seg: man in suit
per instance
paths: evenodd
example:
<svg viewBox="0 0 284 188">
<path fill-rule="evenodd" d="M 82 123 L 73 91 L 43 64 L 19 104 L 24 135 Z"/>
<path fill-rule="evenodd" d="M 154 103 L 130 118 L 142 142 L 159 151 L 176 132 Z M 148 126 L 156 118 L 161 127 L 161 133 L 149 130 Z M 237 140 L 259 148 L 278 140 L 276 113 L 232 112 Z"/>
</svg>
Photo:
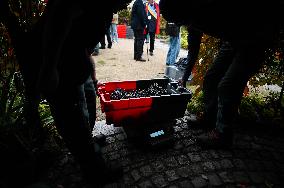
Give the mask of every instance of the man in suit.
<svg viewBox="0 0 284 188">
<path fill-rule="evenodd" d="M 142 58 L 144 41 L 145 37 L 144 36 L 144 30 L 147 26 L 147 18 L 146 14 L 145 7 L 142 0 L 136 0 L 133 5 L 131 15 L 131 28 L 133 29 L 134 35 L 134 59 L 137 61 L 145 62 L 146 60 Z"/>
<path fill-rule="evenodd" d="M 151 56 L 153 56 L 154 47 L 155 41 L 155 35 L 160 33 L 160 14 L 159 5 L 153 0 L 148 0 L 148 3 L 146 3 L 146 12 L 148 20 L 148 24 L 149 26 L 147 29 L 147 31 L 150 37 L 150 47 L 149 51 Z"/>
</svg>

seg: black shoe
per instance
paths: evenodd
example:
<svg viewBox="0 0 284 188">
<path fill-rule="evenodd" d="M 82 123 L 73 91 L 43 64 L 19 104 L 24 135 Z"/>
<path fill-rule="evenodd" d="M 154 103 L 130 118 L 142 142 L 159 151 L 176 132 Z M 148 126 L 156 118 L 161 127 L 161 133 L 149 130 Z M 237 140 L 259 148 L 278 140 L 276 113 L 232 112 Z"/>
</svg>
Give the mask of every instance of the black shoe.
<svg viewBox="0 0 284 188">
<path fill-rule="evenodd" d="M 141 58 L 136 59 L 136 61 L 146 62 L 146 60 L 141 57 Z"/>
<path fill-rule="evenodd" d="M 100 49 L 105 49 L 105 46 L 101 46 Z"/>
<path fill-rule="evenodd" d="M 107 47 L 110 49 L 111 49 L 112 45 L 112 43 L 109 43 Z"/>
<path fill-rule="evenodd" d="M 215 129 L 214 129 L 210 131 L 201 135 L 196 137 L 197 144 L 199 144 L 202 148 L 211 149 L 228 149 L 232 147 L 233 143 L 233 136 L 232 131 L 227 131 L 223 133 L 221 133 Z"/>
<path fill-rule="evenodd" d="M 94 141 L 101 147 L 106 145 L 106 136 L 104 134 L 100 134 L 96 136 L 94 136 Z"/>
<path fill-rule="evenodd" d="M 154 55 L 152 51 L 150 51 L 150 55 L 153 56 Z"/>
</svg>

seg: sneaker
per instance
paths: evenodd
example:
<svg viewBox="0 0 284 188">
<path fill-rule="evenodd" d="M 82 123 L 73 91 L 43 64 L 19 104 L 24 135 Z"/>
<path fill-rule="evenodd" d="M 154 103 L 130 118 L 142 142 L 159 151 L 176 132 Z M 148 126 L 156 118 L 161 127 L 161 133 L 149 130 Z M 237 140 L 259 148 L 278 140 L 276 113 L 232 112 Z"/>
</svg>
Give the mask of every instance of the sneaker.
<svg viewBox="0 0 284 188">
<path fill-rule="evenodd" d="M 150 55 L 153 56 L 154 55 L 152 51 L 150 51 Z"/>
<path fill-rule="evenodd" d="M 233 141 L 233 135 L 231 131 L 227 131 L 223 133 L 221 133 L 215 129 L 214 129 L 210 131 L 201 135 L 196 137 L 197 144 L 201 146 L 202 148 L 213 149 L 227 149 L 232 147 Z"/>
</svg>

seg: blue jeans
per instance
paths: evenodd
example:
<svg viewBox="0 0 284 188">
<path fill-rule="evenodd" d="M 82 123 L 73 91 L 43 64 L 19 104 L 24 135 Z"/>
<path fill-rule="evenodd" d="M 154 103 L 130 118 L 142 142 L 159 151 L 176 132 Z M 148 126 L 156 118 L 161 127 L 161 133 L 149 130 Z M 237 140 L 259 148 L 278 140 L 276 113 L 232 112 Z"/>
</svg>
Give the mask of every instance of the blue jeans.
<svg viewBox="0 0 284 188">
<path fill-rule="evenodd" d="M 112 42 L 118 42 L 118 39 L 117 26 L 116 24 L 112 23 L 110 28 L 111 34 Z"/>
<path fill-rule="evenodd" d="M 176 37 L 171 36 L 170 39 L 170 46 L 167 54 L 166 65 L 173 65 L 175 63 L 180 51 L 180 36 L 176 36 Z"/>
</svg>

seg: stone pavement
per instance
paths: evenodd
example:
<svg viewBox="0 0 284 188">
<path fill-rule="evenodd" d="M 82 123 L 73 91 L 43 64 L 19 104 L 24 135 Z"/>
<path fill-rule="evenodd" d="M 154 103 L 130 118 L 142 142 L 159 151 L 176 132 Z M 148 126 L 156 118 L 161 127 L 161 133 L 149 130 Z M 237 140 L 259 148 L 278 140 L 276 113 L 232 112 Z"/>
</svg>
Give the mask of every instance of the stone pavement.
<svg viewBox="0 0 284 188">
<path fill-rule="evenodd" d="M 137 187 L 141 188 L 154 187 L 163 187 L 174 188 L 179 187 L 188 188 L 217 187 L 238 187 L 243 188 L 247 187 L 264 188 L 264 187 L 271 188 L 284 188 L 284 139 L 278 134 L 272 134 L 264 130 L 255 132 L 247 130 L 243 128 L 238 129 L 235 137 L 234 146 L 231 150 L 204 150 L 197 146 L 194 139 L 196 135 L 202 133 L 202 130 L 192 129 L 187 125 L 187 121 L 190 117 L 186 116 L 178 120 L 174 128 L 175 144 L 171 147 L 160 150 L 141 150 L 129 142 L 122 128 L 115 128 L 102 121 L 97 122 L 94 131 L 94 135 L 102 133 L 107 135 L 107 144 L 103 149 L 103 153 L 108 162 L 122 164 L 124 171 L 124 177 L 118 182 L 110 184 L 104 187 Z"/>
</svg>

